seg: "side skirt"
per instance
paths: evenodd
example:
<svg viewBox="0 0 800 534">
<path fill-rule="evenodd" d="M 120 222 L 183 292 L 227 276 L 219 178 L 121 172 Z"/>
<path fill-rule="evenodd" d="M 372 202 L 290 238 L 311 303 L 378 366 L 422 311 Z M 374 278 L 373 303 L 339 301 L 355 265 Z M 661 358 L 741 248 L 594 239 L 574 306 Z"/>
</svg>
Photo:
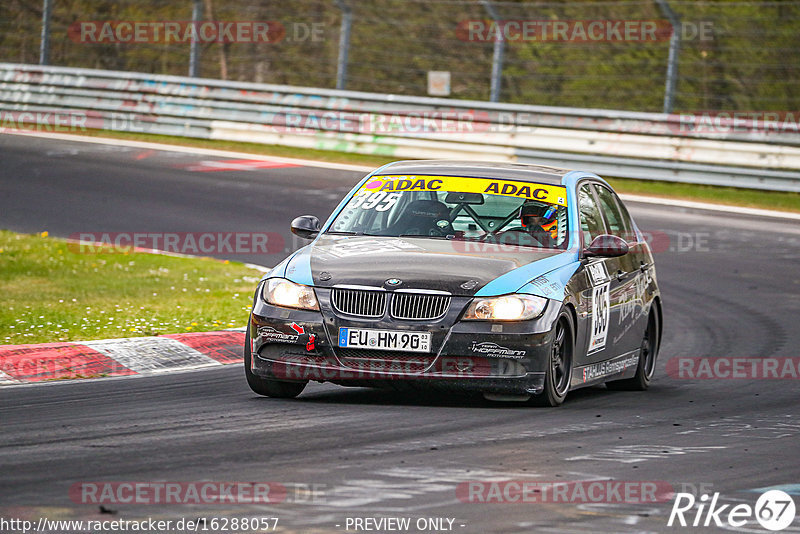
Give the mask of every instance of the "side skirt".
<svg viewBox="0 0 800 534">
<path fill-rule="evenodd" d="M 607 381 L 634 377 L 640 356 L 640 348 L 627 353 L 599 362 L 583 366 L 576 366 L 573 370 L 570 389 L 576 389 L 604 383 Z"/>
</svg>

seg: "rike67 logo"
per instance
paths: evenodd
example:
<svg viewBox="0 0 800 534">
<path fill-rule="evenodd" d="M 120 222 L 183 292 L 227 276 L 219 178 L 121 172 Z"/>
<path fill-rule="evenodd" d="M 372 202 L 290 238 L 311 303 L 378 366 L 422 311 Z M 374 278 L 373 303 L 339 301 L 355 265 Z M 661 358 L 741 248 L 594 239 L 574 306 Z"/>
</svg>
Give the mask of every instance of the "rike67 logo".
<svg viewBox="0 0 800 534">
<path fill-rule="evenodd" d="M 756 522 L 769 531 L 780 531 L 786 529 L 794 521 L 796 513 L 795 503 L 790 495 L 780 490 L 769 490 L 762 494 L 757 500 L 754 507 L 747 503 L 732 504 L 719 504 L 720 493 L 716 492 L 710 498 L 708 494 L 703 494 L 697 499 L 692 493 L 677 493 L 668 521 L 667 526 L 698 527 L 729 527 L 740 528 L 748 524 Z"/>
</svg>

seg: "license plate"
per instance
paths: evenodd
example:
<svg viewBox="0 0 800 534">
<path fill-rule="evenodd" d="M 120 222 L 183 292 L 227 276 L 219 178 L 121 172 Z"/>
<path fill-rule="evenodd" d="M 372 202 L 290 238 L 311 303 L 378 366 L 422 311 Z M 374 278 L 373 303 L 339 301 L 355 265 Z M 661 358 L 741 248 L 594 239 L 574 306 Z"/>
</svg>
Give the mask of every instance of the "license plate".
<svg viewBox="0 0 800 534">
<path fill-rule="evenodd" d="M 431 352 L 431 332 L 414 332 L 387 330 L 340 328 L 338 346 L 344 348 L 360 348 L 380 350 L 390 350 L 414 352 Z"/>
</svg>

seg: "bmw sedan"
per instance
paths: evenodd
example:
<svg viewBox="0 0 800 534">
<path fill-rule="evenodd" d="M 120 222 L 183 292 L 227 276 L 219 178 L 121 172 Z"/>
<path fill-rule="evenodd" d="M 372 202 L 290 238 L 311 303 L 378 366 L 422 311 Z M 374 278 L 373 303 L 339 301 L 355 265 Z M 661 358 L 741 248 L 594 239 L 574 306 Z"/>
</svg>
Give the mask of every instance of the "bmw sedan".
<svg viewBox="0 0 800 534">
<path fill-rule="evenodd" d="M 312 241 L 273 268 L 258 284 L 244 348 L 246 380 L 255 393 L 273 397 L 296 397 L 310 380 L 342 385 L 477 392 L 492 400 L 526 401 L 543 406 L 560 406 L 570 390 L 605 383 L 609 389 L 646 390 L 652 378 L 661 338 L 662 310 L 653 257 L 646 240 L 613 188 L 595 173 L 532 165 L 449 161 L 401 161 L 382 166 L 359 181 L 323 224 L 313 215 L 298 216 L 291 224 L 292 233 Z"/>
</svg>

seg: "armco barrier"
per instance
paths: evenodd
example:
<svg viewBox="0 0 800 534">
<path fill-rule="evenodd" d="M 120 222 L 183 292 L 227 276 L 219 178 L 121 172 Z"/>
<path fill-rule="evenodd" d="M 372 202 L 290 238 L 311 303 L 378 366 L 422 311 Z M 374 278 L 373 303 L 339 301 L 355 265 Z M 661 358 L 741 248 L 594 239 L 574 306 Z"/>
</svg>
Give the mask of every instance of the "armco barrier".
<svg viewBox="0 0 800 534">
<path fill-rule="evenodd" d="M 563 167 L 584 168 L 610 176 L 800 192 L 800 133 L 742 127 L 714 132 L 684 130 L 680 115 L 519 105 L 247 83 L 124 72 L 0 63 L 0 129 L 18 126 L 17 119 L 27 123 L 48 121 L 46 113 L 58 111 L 81 114 L 83 127 L 241 141 L 406 158 L 452 158 L 543 163 Z M 21 112 L 31 113 L 19 119 Z"/>
</svg>

